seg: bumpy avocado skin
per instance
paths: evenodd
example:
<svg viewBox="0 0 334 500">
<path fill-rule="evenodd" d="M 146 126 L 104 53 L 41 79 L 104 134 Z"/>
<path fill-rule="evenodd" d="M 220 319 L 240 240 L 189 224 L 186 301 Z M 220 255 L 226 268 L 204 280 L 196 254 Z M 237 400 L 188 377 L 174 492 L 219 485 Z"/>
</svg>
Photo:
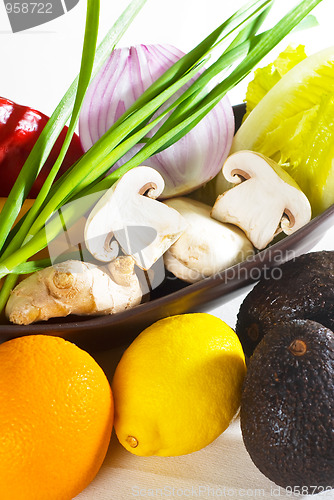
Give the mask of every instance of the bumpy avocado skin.
<svg viewBox="0 0 334 500">
<path fill-rule="evenodd" d="M 244 384 L 240 412 L 242 434 L 246 448 L 255 464 L 264 475 L 281 487 L 304 487 L 304 493 L 313 494 L 334 487 L 334 335 L 332 331 L 315 322 L 307 320 L 294 320 L 273 326 L 260 343 L 251 358 Z M 306 344 L 307 351 L 303 354 L 297 355 L 292 353 L 289 347 L 297 338 Z"/>
<path fill-rule="evenodd" d="M 318 322 L 334 331 L 334 251 L 322 251 L 305 254 L 283 264 L 271 274 L 269 279 L 261 279 L 246 297 L 241 306 L 238 315 L 236 327 L 236 332 L 239 337 L 247 357 L 251 356 L 255 348 L 271 326 L 279 321 L 293 319 L 310 319 Z"/>
</svg>

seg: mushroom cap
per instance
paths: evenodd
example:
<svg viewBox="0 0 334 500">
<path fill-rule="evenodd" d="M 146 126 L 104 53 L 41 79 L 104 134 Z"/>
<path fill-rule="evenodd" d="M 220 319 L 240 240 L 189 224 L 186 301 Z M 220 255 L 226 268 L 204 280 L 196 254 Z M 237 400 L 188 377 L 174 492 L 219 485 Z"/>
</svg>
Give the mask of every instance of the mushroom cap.
<svg viewBox="0 0 334 500">
<path fill-rule="evenodd" d="M 189 283 L 193 283 L 197 282 L 206 277 L 201 273 L 185 265 L 179 260 L 175 257 L 173 255 L 169 250 L 164 255 L 164 264 L 167 269 L 178 278 Z"/>
<path fill-rule="evenodd" d="M 194 282 L 219 272 L 245 259 L 254 253 L 253 246 L 242 231 L 238 228 L 229 224 L 220 223 L 210 217 L 211 207 L 195 200 L 181 197 L 168 200 L 164 203 L 178 211 L 188 223 L 188 227 L 176 242 L 169 248 L 164 257 L 166 267 L 179 278 L 189 282 Z"/>
</svg>

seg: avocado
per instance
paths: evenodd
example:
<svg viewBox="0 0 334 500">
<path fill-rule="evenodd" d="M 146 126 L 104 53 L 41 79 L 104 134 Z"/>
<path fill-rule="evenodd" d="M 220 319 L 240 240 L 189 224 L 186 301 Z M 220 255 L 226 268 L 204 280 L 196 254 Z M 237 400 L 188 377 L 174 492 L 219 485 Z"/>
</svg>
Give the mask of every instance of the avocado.
<svg viewBox="0 0 334 500">
<path fill-rule="evenodd" d="M 319 323 L 309 320 L 293 320 L 273 325 L 258 345 L 249 361 L 249 365 L 243 388 L 240 413 L 241 427 L 244 444 L 254 463 L 264 475 L 281 487 L 300 488 L 300 492 L 311 494 L 320 492 L 334 487 L 334 333 Z"/>
<path fill-rule="evenodd" d="M 318 322 L 334 331 L 334 251 L 321 251 L 304 254 L 298 257 L 272 269 L 269 277 L 265 277 L 260 280 L 246 297 L 241 305 L 237 318 L 236 331 L 244 348 L 245 354 L 249 357 L 272 324 L 283 320 L 298 319 L 310 319 Z"/>
</svg>

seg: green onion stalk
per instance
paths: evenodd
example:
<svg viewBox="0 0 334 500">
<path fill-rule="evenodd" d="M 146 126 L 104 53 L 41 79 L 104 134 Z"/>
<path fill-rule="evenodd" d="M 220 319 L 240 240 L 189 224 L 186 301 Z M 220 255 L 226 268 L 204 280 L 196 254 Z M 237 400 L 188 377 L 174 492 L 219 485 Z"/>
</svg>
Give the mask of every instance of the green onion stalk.
<svg viewBox="0 0 334 500">
<path fill-rule="evenodd" d="M 304 0 L 288 13 L 270 30 L 260 33 L 258 31 L 275 0 L 253 0 L 237 11 L 191 51 L 169 68 L 61 178 L 54 182 L 56 176 L 69 145 L 77 123 L 82 103 L 89 84 L 134 18 L 147 0 L 133 0 L 115 24 L 96 51 L 99 15 L 99 1 L 88 0 L 85 35 L 79 76 L 72 84 L 53 114 L 24 165 L 0 215 L 0 278 L 7 277 L 0 292 L 0 311 L 4 308 L 19 273 L 25 273 L 29 269 L 39 269 L 51 264 L 49 259 L 28 263 L 28 259 L 44 248 L 64 230 L 64 226 L 69 227 L 94 204 L 105 190 L 110 188 L 127 171 L 140 165 L 148 158 L 175 143 L 187 133 L 236 85 L 291 31 L 323 0 Z M 17 227 L 13 228 L 13 224 L 30 189 L 60 132 L 70 117 L 68 133 L 59 156 L 32 207 Z M 197 74 L 199 70 L 209 63 L 211 53 L 224 42 L 228 41 L 234 33 L 235 37 L 214 62 L 201 72 L 200 76 L 162 113 L 160 107 Z M 106 176 L 111 166 L 138 143 L 145 143 L 140 151 L 122 166 Z M 227 76 L 209 91 L 208 84 L 219 75 L 227 72 Z M 154 135 L 148 139 L 147 134 L 164 120 Z M 62 218 L 54 216 L 61 210 Z"/>
</svg>

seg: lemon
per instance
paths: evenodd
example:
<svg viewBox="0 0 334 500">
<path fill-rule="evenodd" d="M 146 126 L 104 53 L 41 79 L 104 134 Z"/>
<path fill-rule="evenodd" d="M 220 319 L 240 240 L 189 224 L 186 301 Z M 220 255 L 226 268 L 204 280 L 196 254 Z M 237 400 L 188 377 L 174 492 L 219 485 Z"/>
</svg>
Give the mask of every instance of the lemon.
<svg viewBox="0 0 334 500">
<path fill-rule="evenodd" d="M 206 313 L 195 313 L 169 317 L 155 323 L 142 332 L 125 351 L 116 369 L 112 385 L 115 403 L 115 414 L 114 427 L 120 443 L 129 451 L 136 455 L 147 456 L 151 455 L 172 456 L 187 454 L 203 448 L 220 435 L 227 427 L 239 408 L 243 381 L 246 371 L 245 360 L 242 348 L 237 336 L 229 326 L 217 317 Z"/>
</svg>

